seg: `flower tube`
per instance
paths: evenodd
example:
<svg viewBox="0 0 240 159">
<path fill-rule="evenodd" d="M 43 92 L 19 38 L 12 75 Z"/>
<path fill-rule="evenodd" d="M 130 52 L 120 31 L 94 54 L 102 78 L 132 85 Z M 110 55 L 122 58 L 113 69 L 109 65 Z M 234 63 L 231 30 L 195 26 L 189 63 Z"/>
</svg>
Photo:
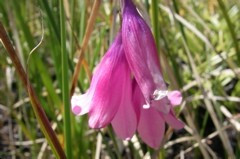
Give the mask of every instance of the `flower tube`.
<svg viewBox="0 0 240 159">
<path fill-rule="evenodd" d="M 104 127 L 112 121 L 119 108 L 120 104 L 126 98 L 123 98 L 126 83 L 130 77 L 130 72 L 126 61 L 124 52 L 122 44 L 121 34 L 118 34 L 115 40 L 97 67 L 92 79 L 90 87 L 88 91 L 84 94 L 80 96 L 74 96 L 71 101 L 72 107 L 72 111 L 77 115 L 82 115 L 88 112 L 89 118 L 89 126 L 92 128 L 100 128 Z"/>
<path fill-rule="evenodd" d="M 166 97 L 168 93 L 166 84 L 163 78 L 160 68 L 160 63 L 158 58 L 156 45 L 153 36 L 149 27 L 143 19 L 139 14 L 135 6 L 131 0 L 125 0 L 123 12 L 122 33 L 123 41 L 123 45 L 126 57 L 131 70 L 144 96 L 146 101 L 145 108 L 152 106 L 156 108 L 160 111 L 166 113 L 170 112 L 170 104 Z"/>
</svg>

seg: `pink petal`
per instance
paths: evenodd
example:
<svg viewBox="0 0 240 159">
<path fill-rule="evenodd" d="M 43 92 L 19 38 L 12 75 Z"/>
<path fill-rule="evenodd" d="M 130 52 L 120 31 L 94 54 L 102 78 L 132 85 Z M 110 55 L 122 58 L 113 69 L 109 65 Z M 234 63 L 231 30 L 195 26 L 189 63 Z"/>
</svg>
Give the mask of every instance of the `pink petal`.
<svg viewBox="0 0 240 159">
<path fill-rule="evenodd" d="M 155 110 L 155 109 L 151 107 L 152 108 L 146 109 L 141 109 L 141 113 L 139 122 L 138 127 L 138 131 L 141 138 L 146 144 L 155 149 L 159 148 L 165 131 L 165 122 L 163 118 L 161 117 L 160 113 Z"/>
<path fill-rule="evenodd" d="M 161 73 L 160 67 L 160 63 L 158 58 L 156 45 L 152 34 L 150 29 L 146 23 L 138 13 L 136 9 L 131 0 L 126 0 L 123 15 L 122 30 L 123 44 L 126 57 L 131 70 L 145 98 L 146 103 L 150 103 L 155 100 L 153 95 L 156 90 L 161 91 L 167 90 L 167 88 Z"/>
<path fill-rule="evenodd" d="M 115 115 L 118 110 L 124 91 L 125 81 L 126 83 L 126 78 L 129 78 L 129 69 L 125 57 L 122 45 L 121 34 L 119 34 L 105 55 L 97 68 L 93 77 L 91 86 L 89 91 L 94 91 L 92 101 L 90 105 L 89 116 L 89 126 L 93 128 L 100 128 L 104 127 L 111 122 Z"/>
<path fill-rule="evenodd" d="M 168 114 L 166 115 L 165 113 L 163 116 L 165 120 L 169 125 L 175 129 L 177 129 L 178 130 L 183 128 L 184 127 L 184 123 L 176 118 L 175 114 L 174 113 L 172 109 L 171 112 Z"/>
<path fill-rule="evenodd" d="M 160 112 L 165 113 L 163 114 L 168 114 L 171 108 L 171 106 L 169 101 L 165 96 L 163 99 L 159 100 L 152 101 L 152 102 L 151 106 Z"/>
<path fill-rule="evenodd" d="M 71 100 L 72 112 L 76 115 L 82 115 L 88 113 L 91 99 L 91 95 L 88 94 L 90 93 L 85 93 L 85 94 L 78 96 L 73 96 Z"/>
<path fill-rule="evenodd" d="M 145 102 L 144 98 L 141 91 L 139 87 L 135 82 L 134 84 L 133 101 L 135 109 L 140 113 L 139 115 L 138 130 L 139 134 L 143 141 L 151 147 L 154 148 L 158 148 L 160 145 L 164 134 L 165 128 L 165 123 L 159 112 L 152 107 L 151 107 L 148 109 L 144 109 L 142 106 Z"/>
<path fill-rule="evenodd" d="M 168 93 L 168 98 L 172 106 L 180 105 L 182 101 L 182 95 L 180 91 L 173 91 Z"/>
<path fill-rule="evenodd" d="M 145 105 L 145 100 L 141 91 L 135 79 L 134 79 L 132 83 L 133 95 L 132 99 L 133 101 L 133 106 L 137 116 L 137 121 L 139 121 L 140 117 L 140 112 L 143 107 L 144 103 Z"/>
<path fill-rule="evenodd" d="M 132 99 L 132 93 L 130 73 L 129 71 L 129 77 L 125 83 L 126 85 L 123 87 L 125 88 L 124 95 L 123 95 L 121 103 L 117 112 L 111 123 L 116 134 L 123 140 L 132 138 L 132 137 L 136 130 L 137 126 L 137 118 L 136 113 L 133 106 Z"/>
</svg>

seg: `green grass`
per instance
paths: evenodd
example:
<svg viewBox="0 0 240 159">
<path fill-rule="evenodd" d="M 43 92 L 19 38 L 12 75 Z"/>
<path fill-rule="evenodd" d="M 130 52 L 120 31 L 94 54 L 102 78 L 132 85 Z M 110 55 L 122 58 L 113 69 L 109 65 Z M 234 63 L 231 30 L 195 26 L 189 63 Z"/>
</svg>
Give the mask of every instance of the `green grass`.
<svg viewBox="0 0 240 159">
<path fill-rule="evenodd" d="M 69 69 L 68 62 L 68 54 L 66 48 L 66 30 L 65 24 L 66 26 L 66 20 L 65 16 L 63 0 L 61 0 L 60 3 L 60 20 L 61 40 L 61 54 L 62 80 L 62 98 L 64 106 L 63 112 L 64 120 L 64 133 L 65 149 L 67 158 L 71 159 L 72 157 L 72 146 L 71 129 L 71 125 L 70 108 L 70 104 L 69 85 L 69 77 L 68 73 Z"/>
<path fill-rule="evenodd" d="M 141 158 L 145 155 L 158 156 L 171 158 L 180 156 L 180 152 L 184 151 L 186 156 L 197 158 L 218 156 L 223 158 L 233 154 L 239 159 L 240 139 L 239 133 L 225 112 L 224 107 L 229 111 L 235 121 L 239 123 L 240 83 L 239 79 L 240 75 L 240 54 L 239 50 L 240 42 L 240 3 L 236 0 L 220 0 L 198 1 L 189 0 L 181 1 L 174 0 L 170 1 L 156 0 L 149 1 L 145 0 L 135 0 L 143 14 L 150 23 L 158 47 L 164 77 L 170 85 L 168 89 L 179 89 L 183 91 L 184 97 L 184 103 L 175 111 L 188 127 L 180 131 L 170 131 L 169 139 L 160 150 L 155 151 L 146 146 L 137 136 L 135 141 L 131 141 L 126 144 L 122 141 L 108 128 L 94 131 L 88 127 L 87 115 L 76 117 L 70 112 L 70 88 L 73 74 L 80 48 L 85 36 L 89 17 L 94 0 L 64 0 L 58 1 L 38 0 L 28 1 L 24 0 L 14 1 L 1 0 L 0 5 L 0 20 L 3 24 L 19 56 L 24 68 L 28 68 L 29 79 L 44 110 L 52 125 L 57 125 L 54 129 L 61 145 L 65 151 L 67 158 L 94 158 L 100 152 L 100 157 L 123 158 L 129 157 L 134 158 Z M 50 147 L 45 147 L 43 142 L 37 142 L 45 135 L 40 131 L 39 119 L 35 117 L 30 101 L 13 64 L 3 46 L 0 46 L 0 158 L 14 157 L 21 158 L 41 158 L 51 158 L 54 154 Z M 78 85 L 74 93 L 83 93 L 88 89 L 92 72 L 108 48 L 120 25 L 119 13 L 114 11 L 120 9 L 119 2 L 115 1 L 102 1 L 88 43 L 84 52 L 84 63 L 81 67 L 78 79 Z M 201 139 L 208 139 L 207 143 L 203 142 L 200 146 L 192 147 L 195 143 L 199 144 Z M 39 44 L 43 35 L 43 40 L 29 58 L 30 51 Z M 182 141 L 173 145 L 169 141 L 174 141 L 178 140 Z M 27 145 L 23 145 L 27 141 L 34 141 Z M 140 148 L 135 148 L 138 143 Z"/>
</svg>

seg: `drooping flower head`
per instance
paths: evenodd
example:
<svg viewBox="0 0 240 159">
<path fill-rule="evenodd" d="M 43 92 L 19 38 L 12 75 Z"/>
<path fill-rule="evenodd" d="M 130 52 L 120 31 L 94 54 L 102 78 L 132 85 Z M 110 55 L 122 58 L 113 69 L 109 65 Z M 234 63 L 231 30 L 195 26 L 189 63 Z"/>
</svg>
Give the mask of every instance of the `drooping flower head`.
<svg viewBox="0 0 240 159">
<path fill-rule="evenodd" d="M 168 113 L 170 110 L 169 102 L 166 98 L 168 93 L 167 88 L 160 69 L 160 63 L 158 58 L 156 45 L 153 36 L 149 27 L 144 20 L 139 14 L 135 6 L 131 0 L 125 0 L 123 12 L 122 33 L 123 41 L 123 45 L 126 57 L 131 70 L 145 98 L 146 102 L 145 107 L 155 106 L 159 110 L 163 112 Z"/>
<path fill-rule="evenodd" d="M 98 65 L 92 79 L 89 90 L 85 94 L 78 96 L 73 96 L 71 101 L 72 107 L 72 111 L 77 115 L 82 115 L 88 112 L 89 120 L 89 126 L 92 128 L 101 128 L 106 126 L 111 123 L 116 134 L 122 139 L 130 139 L 137 130 L 139 135 L 146 144 L 153 148 L 157 148 L 160 146 L 165 130 L 165 121 L 174 128 L 179 129 L 183 127 L 183 123 L 176 118 L 172 106 L 180 104 L 182 99 L 181 94 L 179 91 L 168 92 L 166 85 L 163 79 L 154 39 L 150 29 L 138 12 L 131 0 L 124 0 L 124 4 L 122 28 L 120 30 L 113 43 Z"/>
</svg>

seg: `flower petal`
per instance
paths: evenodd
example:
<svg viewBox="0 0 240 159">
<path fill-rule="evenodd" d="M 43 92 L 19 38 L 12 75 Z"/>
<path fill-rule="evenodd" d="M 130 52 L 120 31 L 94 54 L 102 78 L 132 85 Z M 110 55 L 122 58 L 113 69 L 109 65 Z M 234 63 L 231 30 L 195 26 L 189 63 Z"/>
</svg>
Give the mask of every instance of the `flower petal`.
<svg viewBox="0 0 240 159">
<path fill-rule="evenodd" d="M 129 76 L 129 69 L 125 57 L 122 45 L 121 34 L 119 34 L 105 55 L 97 68 L 93 77 L 92 82 L 90 89 L 94 92 L 93 94 L 92 101 L 90 105 L 89 116 L 89 126 L 93 128 L 100 128 L 104 127 L 111 122 L 115 115 L 118 110 L 122 97 L 126 80 L 125 81 L 126 76 Z"/>
<path fill-rule="evenodd" d="M 134 79 L 132 83 L 133 95 L 132 99 L 133 101 L 133 106 L 137 116 L 137 120 L 138 122 L 140 118 L 140 114 L 141 108 L 143 108 L 145 104 L 145 100 L 139 87 L 135 79 Z"/>
<path fill-rule="evenodd" d="M 142 107 L 141 111 L 140 118 L 138 126 L 138 131 L 140 136 L 145 143 L 151 147 L 156 149 L 159 148 L 160 145 L 165 131 L 165 122 L 160 113 L 153 108 L 152 107 L 148 109 L 143 109 Z"/>
<path fill-rule="evenodd" d="M 117 112 L 111 123 L 116 134 L 123 140 L 132 138 L 132 137 L 135 132 L 137 128 L 137 118 L 136 113 L 133 106 L 132 99 L 132 91 L 130 73 L 130 69 L 129 71 L 129 75 L 125 84 L 124 88 L 125 88 L 123 97 L 121 103 Z"/>
<path fill-rule="evenodd" d="M 140 111 L 138 126 L 138 130 L 139 134 L 143 141 L 151 147 L 154 148 L 158 148 L 160 145 L 164 134 L 165 128 L 165 122 L 160 113 L 152 107 L 151 107 L 148 109 L 144 109 L 142 105 L 146 102 L 145 101 L 141 91 L 138 85 L 136 84 L 134 84 L 133 100 L 134 106 L 136 110 Z"/>
<path fill-rule="evenodd" d="M 160 112 L 165 113 L 163 114 L 168 114 L 171 108 L 171 106 L 169 100 L 165 97 L 160 100 L 156 100 L 152 101 L 151 106 Z"/>
<path fill-rule="evenodd" d="M 161 73 L 160 67 L 160 63 L 157 54 L 157 50 L 153 36 L 150 29 L 146 23 L 143 19 L 138 13 L 136 9 L 131 0 L 126 0 L 123 15 L 122 30 L 123 44 L 126 57 L 131 70 L 132 71 L 141 90 L 145 98 L 146 103 L 150 103 L 155 100 L 154 93 L 157 89 L 159 91 L 163 91 L 167 90 L 167 88 Z"/>
<path fill-rule="evenodd" d="M 170 102 L 172 106 L 180 105 L 182 101 L 182 95 L 180 91 L 174 90 L 176 91 L 172 91 L 167 94 L 169 95 L 167 95 Z"/>
<path fill-rule="evenodd" d="M 183 128 L 184 127 L 184 123 L 176 118 L 175 114 L 174 113 L 172 109 L 169 114 L 166 115 L 165 113 L 163 116 L 165 120 L 169 125 L 175 129 L 177 129 L 178 130 Z"/>
<path fill-rule="evenodd" d="M 71 100 L 72 112 L 76 115 L 82 115 L 88 113 L 91 99 L 91 94 L 90 96 L 88 92 L 84 94 L 79 96 L 73 96 Z"/>
</svg>

